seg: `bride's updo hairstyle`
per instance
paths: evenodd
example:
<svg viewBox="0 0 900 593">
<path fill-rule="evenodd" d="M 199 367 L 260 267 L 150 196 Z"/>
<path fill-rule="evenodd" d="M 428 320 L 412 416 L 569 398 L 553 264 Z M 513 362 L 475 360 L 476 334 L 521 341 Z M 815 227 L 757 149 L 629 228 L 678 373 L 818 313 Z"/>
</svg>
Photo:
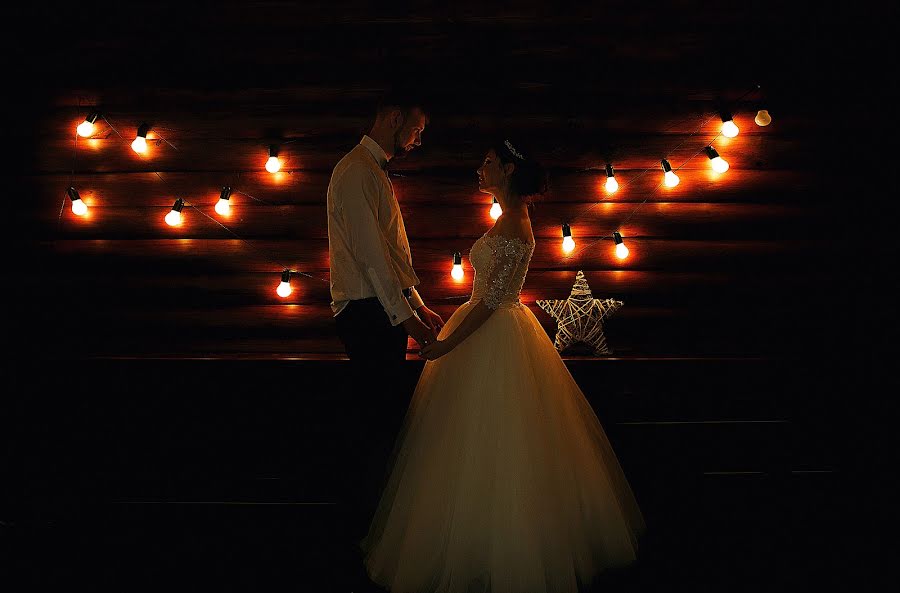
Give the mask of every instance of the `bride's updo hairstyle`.
<svg viewBox="0 0 900 593">
<path fill-rule="evenodd" d="M 514 143 L 507 139 L 501 139 L 490 146 L 498 157 L 501 163 L 513 163 L 515 167 L 510 180 L 510 188 L 513 193 L 519 196 L 522 201 L 529 205 L 546 192 L 548 188 L 548 180 L 546 172 L 541 165 L 534 160 L 526 147 L 517 141 Z"/>
</svg>

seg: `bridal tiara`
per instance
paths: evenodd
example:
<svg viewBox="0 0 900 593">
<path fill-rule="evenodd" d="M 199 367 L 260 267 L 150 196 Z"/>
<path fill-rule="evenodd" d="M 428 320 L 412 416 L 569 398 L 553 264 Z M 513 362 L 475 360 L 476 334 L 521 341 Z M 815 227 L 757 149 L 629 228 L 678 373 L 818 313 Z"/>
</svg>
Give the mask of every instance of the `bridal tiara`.
<svg viewBox="0 0 900 593">
<path fill-rule="evenodd" d="M 512 145 L 509 140 L 505 140 L 504 142 L 506 147 L 511 153 L 514 156 L 521 160 L 525 160 L 522 154 L 515 149 Z"/>
</svg>

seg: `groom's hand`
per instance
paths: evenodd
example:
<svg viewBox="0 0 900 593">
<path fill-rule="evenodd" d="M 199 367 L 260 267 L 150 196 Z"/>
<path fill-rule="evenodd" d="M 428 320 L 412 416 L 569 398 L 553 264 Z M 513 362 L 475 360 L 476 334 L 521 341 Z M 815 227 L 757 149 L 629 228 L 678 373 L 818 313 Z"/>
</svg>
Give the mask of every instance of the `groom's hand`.
<svg viewBox="0 0 900 593">
<path fill-rule="evenodd" d="M 421 348 L 435 341 L 436 335 L 431 328 L 427 326 L 414 315 L 405 320 L 402 324 L 407 333 L 414 338 Z"/>
<path fill-rule="evenodd" d="M 423 305 L 417 309 L 416 312 L 424 324 L 430 328 L 436 336 L 444 325 L 444 322 L 440 316 L 426 307 L 427 306 Z"/>
</svg>

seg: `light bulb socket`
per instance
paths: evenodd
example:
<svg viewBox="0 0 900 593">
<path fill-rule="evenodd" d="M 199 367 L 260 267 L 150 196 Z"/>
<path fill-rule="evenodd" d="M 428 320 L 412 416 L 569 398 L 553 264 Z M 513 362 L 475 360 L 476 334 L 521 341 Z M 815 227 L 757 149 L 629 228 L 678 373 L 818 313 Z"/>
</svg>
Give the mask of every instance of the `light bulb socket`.
<svg viewBox="0 0 900 593">
<path fill-rule="evenodd" d="M 72 186 L 71 186 L 67 189 L 67 193 L 70 198 L 71 201 L 73 202 L 81 199 L 79 194 L 77 190 Z"/>
<path fill-rule="evenodd" d="M 89 113 L 89 114 L 85 119 L 85 121 L 89 123 L 94 124 L 99 117 L 100 117 L 100 113 L 98 111 L 94 111 Z"/>
<path fill-rule="evenodd" d="M 279 152 L 279 149 L 277 145 L 271 144 L 273 145 L 269 145 L 268 152 L 270 158 L 273 157 L 277 157 Z"/>
<path fill-rule="evenodd" d="M 570 227 L 568 223 L 564 223 L 562 226 L 562 235 L 564 238 L 567 237 L 571 237 L 571 231 Z"/>
<path fill-rule="evenodd" d="M 497 204 L 498 202 L 496 196 L 492 196 L 492 204 Z"/>
<path fill-rule="evenodd" d="M 710 145 L 706 147 L 705 146 L 704 150 L 710 160 L 714 159 L 720 156 L 716 149 Z"/>
<path fill-rule="evenodd" d="M 614 169 L 613 171 L 613 167 L 611 164 L 607 164 L 606 167 L 606 174 L 608 178 L 611 178 L 615 176 Z"/>
<path fill-rule="evenodd" d="M 282 282 L 289 283 L 290 281 L 291 276 L 291 272 L 289 269 L 285 269 L 282 274 L 281 279 Z"/>
<path fill-rule="evenodd" d="M 720 116 L 721 118 L 723 123 L 733 120 L 733 116 L 730 112 L 726 111 L 722 111 L 720 112 Z"/>
<path fill-rule="evenodd" d="M 461 265 L 461 253 L 457 251 L 453 255 L 453 265 Z"/>
<path fill-rule="evenodd" d="M 662 168 L 664 172 L 671 172 L 672 170 L 670 163 L 666 159 L 662 159 L 661 162 Z"/>
<path fill-rule="evenodd" d="M 221 191 L 220 198 L 222 200 L 229 200 L 232 193 L 232 188 L 228 186 L 224 186 Z"/>
<path fill-rule="evenodd" d="M 172 208 L 172 210 L 177 212 L 181 212 L 185 204 L 183 199 L 179 198 L 175 201 L 175 202 Z"/>
<path fill-rule="evenodd" d="M 618 245 L 623 243 L 623 240 L 621 235 L 618 231 L 614 231 L 616 232 L 613 232 L 613 236 L 615 244 Z"/>
<path fill-rule="evenodd" d="M 150 128 L 149 124 L 145 123 L 143 123 L 138 129 L 137 133 L 137 137 L 142 137 L 146 139 L 147 134 Z"/>
</svg>

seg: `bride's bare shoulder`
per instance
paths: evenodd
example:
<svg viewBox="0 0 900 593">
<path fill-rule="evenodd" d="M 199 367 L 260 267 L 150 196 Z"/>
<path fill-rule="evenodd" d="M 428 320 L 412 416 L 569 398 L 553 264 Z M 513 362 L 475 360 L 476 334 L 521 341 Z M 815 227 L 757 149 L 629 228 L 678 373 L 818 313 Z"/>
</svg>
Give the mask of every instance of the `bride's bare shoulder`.
<svg viewBox="0 0 900 593">
<path fill-rule="evenodd" d="M 515 238 L 527 243 L 535 243 L 530 220 L 527 214 L 514 216 L 505 213 L 497 219 L 494 227 L 489 231 L 488 236 L 494 236 L 501 235 L 507 238 Z"/>
</svg>

